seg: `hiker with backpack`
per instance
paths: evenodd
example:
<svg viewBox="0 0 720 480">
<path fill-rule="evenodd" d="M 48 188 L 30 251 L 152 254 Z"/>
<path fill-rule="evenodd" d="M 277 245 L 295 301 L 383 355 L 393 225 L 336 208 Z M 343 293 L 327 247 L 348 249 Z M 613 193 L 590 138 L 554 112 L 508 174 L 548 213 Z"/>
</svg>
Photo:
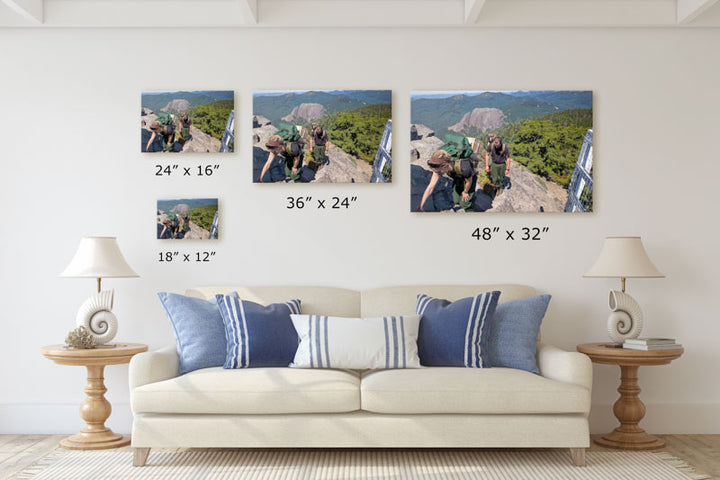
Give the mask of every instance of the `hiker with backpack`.
<svg viewBox="0 0 720 480">
<path fill-rule="evenodd" d="M 190 230 L 189 223 L 190 222 L 189 217 L 187 213 L 177 217 L 179 223 L 177 229 L 177 233 L 176 235 L 178 239 L 183 239 L 188 231 Z"/>
<path fill-rule="evenodd" d="M 175 120 L 171 114 L 164 112 L 160 112 L 158 115 L 158 119 L 152 123 L 149 127 L 152 133 L 150 138 L 145 148 L 145 152 L 151 152 L 162 151 L 173 152 L 174 150 L 176 126 Z M 155 142 L 156 138 L 162 138 L 162 149 L 152 148 L 153 143 Z"/>
<path fill-rule="evenodd" d="M 163 227 L 158 236 L 159 239 L 176 239 L 177 218 L 175 213 L 169 212 L 166 216 L 162 221 Z"/>
<path fill-rule="evenodd" d="M 312 123 L 312 131 L 310 137 L 310 153 L 313 154 L 313 160 L 310 166 L 316 172 L 322 165 L 329 164 L 329 145 L 328 132 L 318 123 Z M 326 156 L 328 157 L 326 162 Z"/>
<path fill-rule="evenodd" d="M 285 181 L 286 177 L 285 172 L 285 160 L 282 155 L 285 148 L 285 141 L 278 135 L 272 135 L 265 145 L 269 152 L 268 157 L 261 171 L 260 175 L 259 182 L 266 182 L 270 183 L 275 182 Z"/>
<path fill-rule="evenodd" d="M 181 116 L 180 119 L 181 132 L 180 132 L 183 142 L 191 140 L 192 136 L 192 121 L 189 117 L 185 111 Z"/>
<path fill-rule="evenodd" d="M 503 142 L 501 137 L 496 136 L 488 147 L 485 156 L 485 171 L 489 173 L 490 179 L 490 183 L 499 191 L 504 189 L 505 176 L 509 174 L 510 164 L 511 161 L 509 147 Z M 490 163 L 490 158 L 493 161 Z"/>
<path fill-rule="evenodd" d="M 418 210 L 423 213 L 425 203 L 432 194 L 441 176 L 448 176 L 453 181 L 452 190 L 453 203 L 466 211 L 474 209 L 475 190 L 477 183 L 477 169 L 478 157 L 474 153 L 466 138 L 462 135 L 448 134 L 445 138 L 445 144 L 438 150 L 434 152 L 428 161 L 428 165 L 433 172 L 430 181 L 423 194 Z"/>
<path fill-rule="evenodd" d="M 304 152 L 304 141 L 299 131 L 295 125 L 281 122 L 278 126 L 278 130 L 276 134 L 284 143 L 281 155 L 285 160 L 285 173 L 288 181 L 297 182 L 300 178 L 301 171 Z"/>
</svg>

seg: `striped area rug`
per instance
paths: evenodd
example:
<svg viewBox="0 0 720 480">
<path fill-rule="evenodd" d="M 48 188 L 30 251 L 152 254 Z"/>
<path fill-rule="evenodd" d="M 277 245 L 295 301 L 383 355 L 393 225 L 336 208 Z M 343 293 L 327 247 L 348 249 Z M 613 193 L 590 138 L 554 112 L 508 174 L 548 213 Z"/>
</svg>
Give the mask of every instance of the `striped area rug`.
<svg viewBox="0 0 720 480">
<path fill-rule="evenodd" d="M 13 479 L 52 480 L 152 480 L 249 479 L 253 480 L 338 479 L 419 479 L 438 480 L 453 479 L 480 480 L 484 479 L 501 480 L 535 479 L 542 480 L 626 480 L 630 479 L 671 480 L 705 479 L 710 477 L 693 474 L 687 464 L 669 455 L 646 452 L 587 452 L 587 467 L 576 467 L 572 465 L 568 452 L 564 450 L 367 450 L 229 450 L 151 451 L 147 465 L 143 467 L 132 467 L 132 453 L 129 449 L 96 451 L 68 451 L 59 449 L 19 474 Z"/>
</svg>

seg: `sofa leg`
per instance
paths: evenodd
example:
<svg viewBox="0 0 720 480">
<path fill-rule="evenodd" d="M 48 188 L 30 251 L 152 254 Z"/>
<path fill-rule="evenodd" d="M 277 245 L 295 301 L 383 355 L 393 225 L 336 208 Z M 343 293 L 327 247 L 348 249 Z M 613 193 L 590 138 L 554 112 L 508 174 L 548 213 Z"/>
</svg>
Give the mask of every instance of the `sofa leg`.
<svg viewBox="0 0 720 480">
<path fill-rule="evenodd" d="M 150 452 L 150 448 L 133 448 L 133 466 L 138 467 L 145 466 L 148 456 Z"/>
<path fill-rule="evenodd" d="M 586 458 L 585 454 L 586 450 L 585 448 L 570 448 L 570 452 L 574 466 L 586 466 Z"/>
</svg>

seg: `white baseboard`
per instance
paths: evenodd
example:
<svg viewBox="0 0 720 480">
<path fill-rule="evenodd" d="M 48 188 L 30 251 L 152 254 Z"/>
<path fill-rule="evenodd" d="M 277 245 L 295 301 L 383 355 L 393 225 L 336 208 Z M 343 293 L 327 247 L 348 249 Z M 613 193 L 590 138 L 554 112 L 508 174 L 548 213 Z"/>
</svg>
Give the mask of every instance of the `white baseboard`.
<svg viewBox="0 0 720 480">
<path fill-rule="evenodd" d="M 720 434 L 720 404 L 646 404 L 646 414 L 639 425 L 648 432 L 654 434 Z M 595 434 L 608 433 L 620 424 L 613 415 L 613 405 L 592 405 L 591 412 L 589 417 L 591 433 Z"/>
<path fill-rule="evenodd" d="M 0 404 L 0 434 L 75 434 L 85 425 L 79 415 L 79 406 L 67 404 Z M 720 404 L 656 404 L 646 406 L 646 416 L 639 425 L 650 433 L 663 434 L 720 434 Z M 612 405 L 593 405 L 589 419 L 591 433 L 605 433 L 615 428 L 618 424 L 612 412 Z M 127 434 L 131 431 L 132 415 L 129 404 L 114 404 L 112 414 L 105 424 L 117 433 Z"/>
</svg>

